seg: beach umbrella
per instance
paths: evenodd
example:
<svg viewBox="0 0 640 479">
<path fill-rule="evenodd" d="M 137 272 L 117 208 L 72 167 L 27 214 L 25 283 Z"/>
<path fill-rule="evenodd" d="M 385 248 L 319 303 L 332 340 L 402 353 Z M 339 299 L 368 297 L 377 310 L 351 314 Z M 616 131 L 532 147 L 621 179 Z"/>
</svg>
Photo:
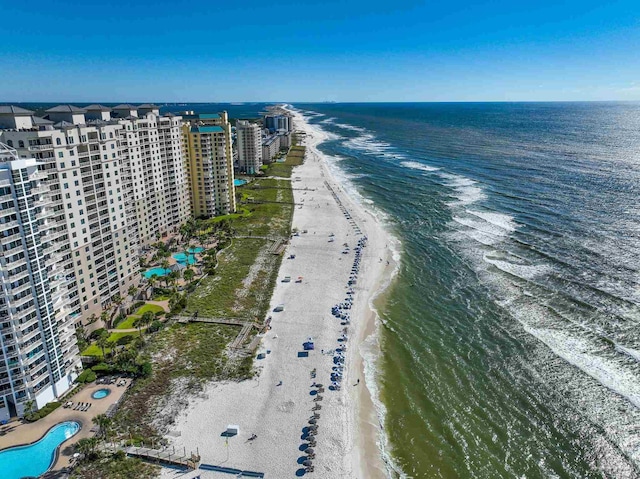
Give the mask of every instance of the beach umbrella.
<svg viewBox="0 0 640 479">
<path fill-rule="evenodd" d="M 316 424 L 317 420 L 318 419 L 312 418 L 307 421 L 311 424 Z"/>
<path fill-rule="evenodd" d="M 303 451 L 307 454 L 314 454 L 314 452 L 315 452 L 313 448 L 308 448 Z"/>
<path fill-rule="evenodd" d="M 303 465 L 308 467 L 312 465 L 312 461 L 310 460 L 304 460 L 302 464 L 303 464 Z"/>
</svg>

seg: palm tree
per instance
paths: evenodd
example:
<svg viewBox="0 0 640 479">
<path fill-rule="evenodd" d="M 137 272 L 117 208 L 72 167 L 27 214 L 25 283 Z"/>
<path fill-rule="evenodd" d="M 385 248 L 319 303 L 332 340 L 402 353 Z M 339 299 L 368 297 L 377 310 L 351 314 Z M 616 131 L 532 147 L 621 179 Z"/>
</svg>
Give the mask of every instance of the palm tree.
<svg viewBox="0 0 640 479">
<path fill-rule="evenodd" d="M 168 270 L 170 265 L 168 260 L 167 259 L 163 259 L 161 263 L 161 266 L 165 272 Z M 165 282 L 165 287 L 168 287 L 168 277 L 167 279 L 168 274 L 164 274 L 163 278 Z"/>
<path fill-rule="evenodd" d="M 133 323 L 133 327 L 137 328 L 139 333 L 139 336 L 142 337 L 142 334 L 141 329 L 143 325 L 143 322 L 142 317 L 138 317 L 140 318 L 135 319 Z"/>
<path fill-rule="evenodd" d="M 97 346 L 101 348 L 102 352 L 102 356 L 104 360 L 105 357 L 105 349 L 109 346 L 111 342 L 108 340 L 109 334 L 106 330 L 105 332 L 98 337 L 96 341 Z"/>
<path fill-rule="evenodd" d="M 100 428 L 100 435 L 105 439 L 103 440 L 108 441 L 108 437 L 112 423 L 112 419 L 104 414 L 100 414 L 92 418 L 92 422 Z"/>
<path fill-rule="evenodd" d="M 144 313 L 140 319 L 141 321 L 143 326 L 147 327 L 151 325 L 155 319 L 156 317 L 154 313 L 150 311 L 148 311 Z"/>
<path fill-rule="evenodd" d="M 135 297 L 137 294 L 139 290 L 136 286 L 132 285 L 131 285 L 128 290 L 128 295 L 132 297 L 132 299 L 135 299 Z"/>
<path fill-rule="evenodd" d="M 95 455 L 95 450 L 98 444 L 98 439 L 95 437 L 90 437 L 88 438 L 80 439 L 75 446 L 78 452 L 82 454 L 86 457 L 90 457 Z"/>
<path fill-rule="evenodd" d="M 189 268 L 184 271 L 183 275 L 184 281 L 185 279 L 190 285 L 195 275 L 195 272 Z"/>
<path fill-rule="evenodd" d="M 109 312 L 105 310 L 106 311 L 102 311 L 100 318 L 104 326 L 106 327 L 108 323 L 109 317 Z"/>
<path fill-rule="evenodd" d="M 24 404 L 23 414 L 26 417 L 30 416 L 34 411 L 35 407 L 36 404 L 34 400 L 27 400 Z"/>
</svg>

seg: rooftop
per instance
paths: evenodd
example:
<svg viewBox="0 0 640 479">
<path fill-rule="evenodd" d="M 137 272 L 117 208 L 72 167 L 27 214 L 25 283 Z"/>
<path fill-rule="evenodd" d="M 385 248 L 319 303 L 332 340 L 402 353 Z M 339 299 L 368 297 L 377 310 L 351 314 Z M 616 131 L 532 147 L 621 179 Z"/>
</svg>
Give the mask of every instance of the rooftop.
<svg viewBox="0 0 640 479">
<path fill-rule="evenodd" d="M 93 104 L 88 106 L 84 107 L 87 111 L 95 111 L 110 112 L 111 108 L 98 104 Z"/>
<path fill-rule="evenodd" d="M 11 105 L 7 105 L 9 106 L 0 106 L 0 114 L 12 114 L 24 116 L 28 116 L 33 115 L 34 112 L 23 108 Z"/>
<path fill-rule="evenodd" d="M 159 106 L 158 106 L 154 104 L 141 104 L 143 105 L 139 105 L 138 108 L 147 109 L 159 109 Z"/>
<path fill-rule="evenodd" d="M 115 110 L 137 110 L 137 107 L 130 104 L 121 104 L 114 107 L 112 108 Z"/>
<path fill-rule="evenodd" d="M 196 113 L 192 115 L 188 114 L 183 114 L 182 116 L 189 119 L 200 119 L 202 120 L 219 119 L 221 118 L 219 114 L 215 113 Z"/>
<path fill-rule="evenodd" d="M 54 124 L 54 122 L 46 119 L 35 116 L 32 116 L 32 123 L 35 125 L 50 125 Z"/>
<path fill-rule="evenodd" d="M 84 108 L 80 108 L 72 105 L 60 105 L 56 106 L 45 111 L 48 113 L 70 113 L 68 112 L 81 114 L 82 113 L 86 113 L 86 110 Z"/>
<path fill-rule="evenodd" d="M 217 133 L 224 132 L 223 128 L 219 126 L 196 126 L 191 128 L 191 133 Z"/>
</svg>

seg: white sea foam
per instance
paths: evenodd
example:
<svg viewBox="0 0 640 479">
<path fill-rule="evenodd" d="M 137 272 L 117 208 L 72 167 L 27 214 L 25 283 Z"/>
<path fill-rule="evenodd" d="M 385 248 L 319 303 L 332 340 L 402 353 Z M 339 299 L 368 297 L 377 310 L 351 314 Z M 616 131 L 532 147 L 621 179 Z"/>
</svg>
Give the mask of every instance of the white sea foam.
<svg viewBox="0 0 640 479">
<path fill-rule="evenodd" d="M 515 263 L 494 258 L 487 254 L 483 256 L 484 261 L 494 266 L 504 272 L 523 279 L 530 280 L 550 272 L 551 268 L 547 265 L 528 265 Z"/>
<path fill-rule="evenodd" d="M 638 408 L 640 408 L 640 382 L 638 376 L 613 360 L 593 353 L 593 344 L 587 340 L 556 329 L 547 329 L 531 327 L 525 323 L 524 329 L 544 343 L 557 355 L 561 357 L 567 362 L 578 368 L 612 391 L 624 397 Z"/>
<path fill-rule="evenodd" d="M 336 119 L 335 117 L 331 117 L 326 119 L 325 119 L 320 122 L 322 124 L 332 124 Z"/>
<path fill-rule="evenodd" d="M 615 349 L 631 357 L 637 361 L 640 362 L 640 351 L 630 348 L 621 346 L 621 345 L 616 344 Z"/>
<path fill-rule="evenodd" d="M 509 231 L 492 223 L 475 219 L 467 216 L 453 216 L 453 221 L 472 230 L 478 231 L 495 239 L 501 241 L 508 235 Z"/>
<path fill-rule="evenodd" d="M 376 140 L 375 136 L 369 133 L 367 133 L 349 140 L 345 144 L 347 147 L 368 153 L 380 154 L 390 150 L 391 146 L 390 144 L 382 141 Z"/>
<path fill-rule="evenodd" d="M 428 172 L 432 172 L 437 171 L 440 169 L 439 168 L 426 165 L 418 162 L 412 161 L 402 161 L 400 164 L 405 167 L 407 168 Z"/>
<path fill-rule="evenodd" d="M 489 212 L 485 212 L 473 210 L 467 210 L 467 214 L 468 213 L 482 219 L 488 223 L 497 226 L 502 229 L 508 232 L 512 232 L 516 230 L 518 225 L 515 222 L 512 216 L 505 214 L 501 213 Z"/>
<path fill-rule="evenodd" d="M 334 127 L 335 126 L 344 129 L 363 133 L 366 132 L 366 129 L 359 127 L 347 124 L 339 123 L 335 123 Z"/>
<path fill-rule="evenodd" d="M 442 173 L 441 176 L 446 180 L 445 185 L 453 189 L 454 192 L 452 196 L 457 200 L 449 203 L 447 205 L 454 208 L 467 206 L 482 200 L 486 199 L 486 195 L 481 187 L 477 182 L 468 178 L 447 173 Z"/>
</svg>

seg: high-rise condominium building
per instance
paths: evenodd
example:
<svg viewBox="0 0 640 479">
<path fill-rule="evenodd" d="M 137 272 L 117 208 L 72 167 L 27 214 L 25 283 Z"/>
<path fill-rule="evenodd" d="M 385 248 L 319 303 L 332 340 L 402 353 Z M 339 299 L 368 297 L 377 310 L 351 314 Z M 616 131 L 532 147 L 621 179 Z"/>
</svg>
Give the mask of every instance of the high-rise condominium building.
<svg viewBox="0 0 640 479">
<path fill-rule="evenodd" d="M 0 421 L 23 414 L 26 401 L 33 401 L 38 408 L 69 390 L 81 367 L 74 332 L 74 321 L 81 311 L 76 277 L 69 267 L 76 258 L 68 244 L 59 240 L 68 233 L 60 224 L 65 221 L 60 209 L 62 205 L 55 199 L 60 193 L 51 189 L 52 182 L 47 172 L 40 169 L 38 160 L 30 157 L 20 158 L 17 151 L 0 143 L 0 345 Z M 28 125 L 30 118 L 27 110 L 16 109 L 18 126 Z M 10 111 L 10 107 L 1 107 L 0 114 Z"/>
<path fill-rule="evenodd" d="M 189 188 L 181 127 L 181 117 L 170 114 L 161 117 L 157 106 L 147 104 L 136 107 L 131 105 L 117 105 L 110 114 L 115 122 L 121 125 L 120 138 L 123 164 L 128 165 L 128 171 L 132 184 L 132 196 L 126 200 L 135 211 L 138 229 L 138 237 L 142 246 L 147 246 L 179 228 L 191 215 Z"/>
<path fill-rule="evenodd" d="M 137 249 L 137 237 L 130 232 L 135 230 L 135 217 L 127 215 L 125 201 L 129 194 L 121 153 L 119 137 L 122 126 L 116 123 L 99 120 L 91 122 L 85 119 L 86 110 L 67 105 L 63 105 L 47 110 L 48 121 L 33 118 L 32 111 L 20 116 L 0 115 L 0 140 L 16 149 L 21 158 L 35 157 L 40 171 L 46 174 L 54 214 L 56 246 L 55 253 L 62 256 L 66 275 L 76 283 L 78 291 L 69 305 L 82 323 L 110 308 L 117 297 L 125 298 L 129 287 L 139 283 Z M 12 123 L 20 127 L 11 128 Z"/>
<path fill-rule="evenodd" d="M 184 141 L 188 156 L 188 173 L 191 183 L 191 203 L 194 217 L 210 217 L 236 212 L 233 164 L 233 155 L 231 137 L 231 128 L 226 111 L 220 114 L 198 114 L 184 115 L 184 122 L 182 128 Z"/>
<path fill-rule="evenodd" d="M 289 132 L 293 130 L 293 125 L 292 118 L 288 115 L 284 115 L 281 114 L 277 115 L 266 115 L 264 118 L 264 127 L 272 133 L 279 132 Z"/>
<path fill-rule="evenodd" d="M 113 109 L 98 105 L 81 108 L 63 105 L 45 111 L 48 119 L 34 117 L 33 112 L 15 107 L 0 107 L 0 139 L 15 148 L 21 157 L 35 156 L 41 170 L 48 174 L 64 245 L 70 250 L 70 265 L 79 286 L 78 306 L 83 320 L 87 320 L 110 306 L 114 297 L 127 298 L 129 286 L 139 283 L 138 260 L 140 247 L 153 243 L 170 231 L 176 231 L 191 213 L 179 116 L 160 116 L 155 105 L 120 105 Z"/>
<path fill-rule="evenodd" d="M 261 130 L 259 125 L 243 120 L 239 120 L 236 124 L 236 145 L 238 153 L 238 162 L 239 170 L 248 174 L 255 174 L 259 172 L 260 168 L 263 164 L 263 158 Z"/>
</svg>

